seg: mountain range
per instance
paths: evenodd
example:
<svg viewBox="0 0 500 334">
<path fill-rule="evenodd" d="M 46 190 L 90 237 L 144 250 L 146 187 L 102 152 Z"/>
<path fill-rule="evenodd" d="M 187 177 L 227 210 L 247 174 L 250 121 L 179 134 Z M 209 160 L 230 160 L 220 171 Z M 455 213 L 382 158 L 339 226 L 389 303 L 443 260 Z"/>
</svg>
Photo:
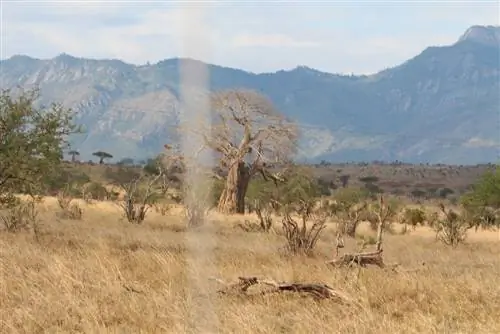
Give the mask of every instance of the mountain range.
<svg viewBox="0 0 500 334">
<path fill-rule="evenodd" d="M 427 48 L 402 64 L 369 76 L 341 75 L 321 72 L 305 66 L 269 73 L 256 74 L 241 70 L 207 64 L 210 72 L 210 91 L 228 88 L 248 88 L 257 90 L 268 96 L 281 111 L 300 125 L 302 135 L 298 159 L 310 161 L 394 161 L 463 164 L 498 162 L 500 143 L 500 26 L 472 26 L 452 45 Z M 118 159 L 126 157 L 141 159 L 153 156 L 161 151 L 165 143 L 174 140 L 174 130 L 179 120 L 179 66 L 182 59 L 167 59 L 154 64 L 134 65 L 118 60 L 102 60 L 78 58 L 67 54 L 62 54 L 54 58 L 42 60 L 23 55 L 19 55 L 0 61 L 0 80 L 2 88 L 39 87 L 41 94 L 39 104 L 59 102 L 75 111 L 77 123 L 84 125 L 86 132 L 71 139 L 73 147 L 80 151 L 83 159 L 89 159 L 94 151 L 101 150 L 111 153 Z"/>
</svg>

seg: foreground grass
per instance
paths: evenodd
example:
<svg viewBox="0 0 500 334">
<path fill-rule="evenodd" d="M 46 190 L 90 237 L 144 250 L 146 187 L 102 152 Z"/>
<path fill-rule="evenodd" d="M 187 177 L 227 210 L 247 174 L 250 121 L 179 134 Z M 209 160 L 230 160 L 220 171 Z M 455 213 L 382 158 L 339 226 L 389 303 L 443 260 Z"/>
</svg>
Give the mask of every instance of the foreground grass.
<svg viewBox="0 0 500 334">
<path fill-rule="evenodd" d="M 31 234 L 0 234 L 1 292 L 0 319 L 3 333 L 187 333 L 197 331 L 205 333 L 443 333 L 500 333 L 500 288 L 497 281 L 500 276 L 500 241 L 495 233 L 472 234 L 469 243 L 454 250 L 436 243 L 431 233 L 423 231 L 408 235 L 387 236 L 384 243 L 386 263 L 398 262 L 410 270 L 399 273 L 372 268 L 361 270 L 335 269 L 326 267 L 324 261 L 332 257 L 334 234 L 327 231 L 318 246 L 315 258 L 287 257 L 279 254 L 284 241 L 280 235 L 265 235 L 258 233 L 244 233 L 225 217 L 215 217 L 211 231 L 198 231 L 195 240 L 190 241 L 179 216 L 156 216 L 153 212 L 144 225 L 134 226 L 122 221 L 115 208 L 100 204 L 86 209 L 84 221 L 62 221 L 56 219 L 50 206 L 44 209 L 42 231 L 37 242 Z M 324 282 L 357 300 L 357 305 L 342 305 L 328 300 L 318 301 L 293 294 L 269 295 L 244 298 L 216 295 L 217 283 L 207 280 L 211 274 L 230 281 L 241 275 L 255 275 L 286 281 Z M 204 240 L 214 241 L 212 256 L 205 251 L 194 253 L 190 247 Z M 209 297 L 216 317 L 199 312 Z M 357 246 L 351 239 L 345 248 L 354 250 Z M 193 274 L 199 278 L 198 285 L 192 278 Z M 203 292 L 191 288 L 201 285 Z M 204 263 L 205 267 L 192 266 Z"/>
</svg>

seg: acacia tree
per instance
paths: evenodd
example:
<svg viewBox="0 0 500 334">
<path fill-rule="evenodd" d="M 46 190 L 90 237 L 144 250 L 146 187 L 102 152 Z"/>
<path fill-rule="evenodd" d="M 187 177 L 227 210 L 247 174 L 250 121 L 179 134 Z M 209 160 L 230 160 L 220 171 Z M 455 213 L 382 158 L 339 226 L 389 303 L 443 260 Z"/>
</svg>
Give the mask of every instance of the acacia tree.
<svg viewBox="0 0 500 334">
<path fill-rule="evenodd" d="M 40 191 L 46 178 L 59 172 L 64 151 L 68 146 L 68 135 L 80 131 L 72 122 L 72 112 L 55 103 L 50 108 L 36 108 L 35 103 L 39 96 L 39 91 L 35 89 L 28 91 L 23 91 L 15 96 L 10 90 L 4 90 L 0 92 L 0 202 L 12 199 L 15 192 L 36 193 Z"/>
<path fill-rule="evenodd" d="M 103 164 L 105 159 L 113 158 L 114 157 L 110 154 L 106 152 L 102 151 L 98 151 L 91 154 L 99 158 L 99 164 Z"/>
<path fill-rule="evenodd" d="M 214 119 L 211 126 L 210 135 L 202 134 L 206 146 L 213 150 L 219 155 L 221 167 L 227 171 L 225 185 L 218 203 L 218 212 L 229 214 L 237 213 L 243 214 L 245 209 L 245 197 L 251 177 L 260 172 L 267 181 L 270 177 L 276 181 L 277 176 L 270 173 L 267 168 L 270 163 L 282 163 L 288 160 L 295 151 L 298 131 L 296 126 L 277 111 L 269 99 L 255 91 L 249 90 L 228 90 L 216 93 L 211 96 L 211 107 L 214 113 Z"/>
</svg>

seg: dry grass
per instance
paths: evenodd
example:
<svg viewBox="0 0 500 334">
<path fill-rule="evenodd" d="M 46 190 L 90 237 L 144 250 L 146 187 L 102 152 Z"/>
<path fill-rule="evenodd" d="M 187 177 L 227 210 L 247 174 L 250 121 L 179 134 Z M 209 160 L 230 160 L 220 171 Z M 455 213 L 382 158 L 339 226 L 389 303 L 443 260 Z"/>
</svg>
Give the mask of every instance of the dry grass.
<svg viewBox="0 0 500 334">
<path fill-rule="evenodd" d="M 209 286 L 207 296 L 197 295 L 191 290 L 187 270 L 187 260 L 191 257 L 185 240 L 188 235 L 179 216 L 174 214 L 163 217 L 152 212 L 143 225 L 135 226 L 120 219 L 117 205 L 102 203 L 84 207 L 84 219 L 80 221 L 58 220 L 52 212 L 56 200 L 46 200 L 42 207 L 44 221 L 38 243 L 29 233 L 14 234 L 0 233 L 1 291 L 0 319 L 3 333 L 190 333 L 197 327 L 200 332 L 241 333 L 500 333 L 500 288 L 497 281 L 500 276 L 500 239 L 497 232 L 471 233 L 470 242 L 454 250 L 435 242 L 433 232 L 422 230 L 406 235 L 388 235 L 385 240 L 385 261 L 402 263 L 404 267 L 417 270 L 396 273 L 379 269 L 335 269 L 325 266 L 324 261 L 332 257 L 334 234 L 331 229 L 326 231 L 318 245 L 316 258 L 289 258 L 278 254 L 284 243 L 283 236 L 273 234 L 246 233 L 234 227 L 237 219 L 214 215 L 211 225 L 216 241 L 211 272 L 197 271 Z M 289 281 L 324 282 L 356 299 L 360 305 L 341 305 L 329 300 L 318 301 L 291 294 L 261 296 L 249 298 L 221 296 L 212 293 L 218 288 L 217 283 L 208 281 L 208 276 L 215 272 L 220 278 L 233 279 L 240 275 L 254 275 Z M 192 312 L 194 306 L 200 305 L 202 297 L 211 297 L 218 323 L 216 329 L 202 328 L 208 318 Z M 355 240 L 348 240 L 346 250 L 356 248 Z M 208 231 L 193 231 L 202 239 Z"/>
</svg>

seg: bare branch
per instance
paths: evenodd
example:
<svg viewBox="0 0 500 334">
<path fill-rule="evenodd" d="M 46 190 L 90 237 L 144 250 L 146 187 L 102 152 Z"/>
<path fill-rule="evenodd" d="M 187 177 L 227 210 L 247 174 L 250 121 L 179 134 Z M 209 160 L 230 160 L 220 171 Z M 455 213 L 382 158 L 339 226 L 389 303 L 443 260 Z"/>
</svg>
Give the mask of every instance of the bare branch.
<svg viewBox="0 0 500 334">
<path fill-rule="evenodd" d="M 306 293 L 318 299 L 332 299 L 338 302 L 353 303 L 352 299 L 344 294 L 334 290 L 334 289 L 327 285 L 322 283 L 291 283 L 285 282 L 279 283 L 271 279 L 263 279 L 255 277 L 240 277 L 238 282 L 229 284 L 219 279 L 211 278 L 224 286 L 224 288 L 217 291 L 222 294 L 248 294 L 249 287 L 260 285 L 271 287 L 271 290 L 261 291 L 260 294 L 274 293 L 279 292 L 289 292 Z"/>
</svg>

